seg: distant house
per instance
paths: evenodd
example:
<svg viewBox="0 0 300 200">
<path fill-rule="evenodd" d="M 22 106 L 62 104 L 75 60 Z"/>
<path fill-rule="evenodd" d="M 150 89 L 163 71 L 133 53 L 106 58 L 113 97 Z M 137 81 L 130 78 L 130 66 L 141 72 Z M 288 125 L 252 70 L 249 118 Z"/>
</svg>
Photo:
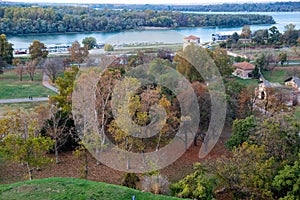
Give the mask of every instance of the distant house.
<svg viewBox="0 0 300 200">
<path fill-rule="evenodd" d="M 232 66 L 236 68 L 234 72 L 233 71 L 233 75 L 234 75 L 243 79 L 251 79 L 253 75 L 252 76 L 253 71 L 255 68 L 255 66 L 254 65 L 247 62 L 240 62 L 242 63 L 237 63 Z"/>
<path fill-rule="evenodd" d="M 241 31 L 226 31 L 224 32 L 220 32 L 212 34 L 212 41 L 225 41 L 230 38 L 231 38 L 234 33 L 237 32 L 239 36 L 241 33 Z"/>
<path fill-rule="evenodd" d="M 286 86 L 290 86 L 294 88 L 299 91 L 300 91 L 300 78 L 296 76 L 293 76 L 289 78 L 284 81 Z"/>
<path fill-rule="evenodd" d="M 189 36 L 184 38 L 183 43 L 183 49 L 187 46 L 192 43 L 196 45 L 200 45 L 200 38 L 196 36 L 192 35 Z"/>
</svg>

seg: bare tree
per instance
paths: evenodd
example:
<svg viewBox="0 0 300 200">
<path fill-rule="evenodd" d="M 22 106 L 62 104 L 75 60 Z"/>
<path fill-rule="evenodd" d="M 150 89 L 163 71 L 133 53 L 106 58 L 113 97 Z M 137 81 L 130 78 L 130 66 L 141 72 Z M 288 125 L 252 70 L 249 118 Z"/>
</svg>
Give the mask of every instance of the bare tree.
<svg viewBox="0 0 300 200">
<path fill-rule="evenodd" d="M 19 77 L 19 81 L 23 81 L 23 75 L 25 72 L 25 67 L 24 66 L 19 64 L 18 66 L 17 64 L 15 71 L 16 73 Z"/>
<path fill-rule="evenodd" d="M 50 77 L 52 83 L 54 83 L 56 80 L 58 76 L 59 72 L 63 70 L 64 66 L 63 60 L 62 60 L 58 58 L 48 58 L 43 62 L 42 66 L 46 75 Z"/>
<path fill-rule="evenodd" d="M 47 125 L 47 131 L 50 137 L 55 141 L 54 143 L 54 147 L 56 163 L 60 163 L 59 154 L 59 150 L 67 141 L 70 134 L 71 130 L 67 130 L 67 124 L 70 119 L 68 115 L 57 107 L 57 105 L 52 105 L 50 106 L 49 113 L 49 119 Z"/>
<path fill-rule="evenodd" d="M 30 80 L 33 81 L 34 79 L 35 71 L 37 67 L 38 63 L 38 61 L 36 60 L 31 60 L 33 61 L 29 61 L 26 63 L 26 67 L 25 68 L 30 77 Z"/>
</svg>

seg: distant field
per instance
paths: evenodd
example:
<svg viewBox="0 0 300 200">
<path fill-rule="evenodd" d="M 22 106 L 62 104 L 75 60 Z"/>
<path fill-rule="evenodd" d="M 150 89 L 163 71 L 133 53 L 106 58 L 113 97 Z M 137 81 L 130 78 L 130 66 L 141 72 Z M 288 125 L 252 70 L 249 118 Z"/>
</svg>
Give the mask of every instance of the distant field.
<svg viewBox="0 0 300 200">
<path fill-rule="evenodd" d="M 48 178 L 46 179 L 42 179 L 11 184 L 4 185 L 0 185 L 0 200 L 15 199 L 24 199 L 37 200 L 42 199 L 47 200 L 76 199 L 80 199 L 84 200 L 89 199 L 117 200 L 131 200 L 134 194 L 137 200 L 163 200 L 180 199 L 168 196 L 156 195 L 150 193 L 132 189 L 126 187 L 98 182 L 95 182 L 81 179 L 69 178 Z"/>
<path fill-rule="evenodd" d="M 46 88 L 42 85 L 42 74 L 41 70 L 37 70 L 33 82 L 29 81 L 29 76 L 24 74 L 22 83 L 21 81 L 20 83 L 18 76 L 13 70 L 8 70 L 10 71 L 5 71 L 4 74 L 0 75 L 0 99 L 6 99 L 23 98 L 27 98 L 28 96 L 37 97 L 47 97 L 48 95 L 52 95 L 55 93 L 54 92 Z"/>
</svg>

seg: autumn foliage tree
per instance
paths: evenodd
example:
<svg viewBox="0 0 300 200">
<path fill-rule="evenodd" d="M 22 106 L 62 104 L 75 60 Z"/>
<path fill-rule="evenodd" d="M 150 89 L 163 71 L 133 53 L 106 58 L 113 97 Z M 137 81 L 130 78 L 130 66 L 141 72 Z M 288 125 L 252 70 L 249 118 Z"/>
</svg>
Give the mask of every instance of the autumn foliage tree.
<svg viewBox="0 0 300 200">
<path fill-rule="evenodd" d="M 0 147 L 0 151 L 5 159 L 18 163 L 22 163 L 26 165 L 29 180 L 32 180 L 33 176 L 33 171 L 38 168 L 45 164 L 49 163 L 52 160 L 46 155 L 52 147 L 54 141 L 48 137 L 42 136 L 40 132 L 42 127 L 39 121 L 41 117 L 38 113 L 28 113 L 23 110 L 19 110 L 15 111 L 10 111 L 4 115 L 4 117 L 0 119 L 1 128 L 0 129 L 1 134 Z"/>
<path fill-rule="evenodd" d="M 79 42 L 78 41 L 74 41 L 76 42 L 73 42 L 72 47 L 68 49 L 69 52 L 71 57 L 70 58 L 71 61 L 76 63 L 80 65 L 87 57 L 89 55 L 88 46 L 82 47 L 81 47 Z"/>
</svg>

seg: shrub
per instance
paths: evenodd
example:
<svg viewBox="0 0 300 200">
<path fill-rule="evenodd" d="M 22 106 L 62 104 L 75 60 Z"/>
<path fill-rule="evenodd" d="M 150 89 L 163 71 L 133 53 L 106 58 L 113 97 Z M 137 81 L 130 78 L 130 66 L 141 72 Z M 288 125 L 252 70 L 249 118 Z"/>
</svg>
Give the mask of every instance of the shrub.
<svg viewBox="0 0 300 200">
<path fill-rule="evenodd" d="M 131 188 L 137 189 L 137 184 L 140 180 L 138 176 L 134 173 L 125 173 L 123 177 L 122 184 L 122 186 L 125 186 Z"/>
<path fill-rule="evenodd" d="M 205 173 L 205 169 L 199 164 L 198 163 L 195 167 L 195 172 L 192 174 L 185 177 L 185 178 L 174 184 L 172 184 L 170 188 L 173 196 L 184 198 L 202 199 L 209 200 L 214 199 L 213 196 L 213 187 L 214 179 L 207 174 Z"/>
<path fill-rule="evenodd" d="M 114 47 L 110 44 L 105 44 L 104 49 L 106 51 L 114 51 Z"/>
<path fill-rule="evenodd" d="M 142 183 L 142 188 L 144 191 L 151 192 L 155 194 L 168 194 L 169 192 L 169 182 L 166 177 L 164 177 L 161 175 L 154 175 L 152 176 L 144 176 Z"/>
</svg>

